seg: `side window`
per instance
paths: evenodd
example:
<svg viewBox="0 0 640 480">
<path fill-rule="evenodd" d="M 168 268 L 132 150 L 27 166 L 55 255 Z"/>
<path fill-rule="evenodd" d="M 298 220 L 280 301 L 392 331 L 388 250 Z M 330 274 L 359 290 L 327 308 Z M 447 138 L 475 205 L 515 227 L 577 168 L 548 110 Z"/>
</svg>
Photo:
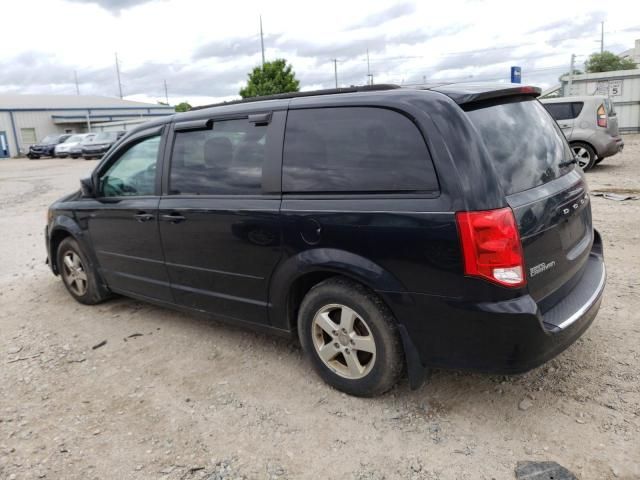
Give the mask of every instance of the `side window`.
<svg viewBox="0 0 640 480">
<path fill-rule="evenodd" d="M 580 114 L 584 105 L 584 103 L 582 102 L 573 102 L 572 105 L 573 113 L 573 117 L 571 118 L 577 118 Z"/>
<path fill-rule="evenodd" d="M 132 145 L 118 158 L 100 178 L 100 190 L 103 197 L 122 196 L 149 196 L 155 194 L 156 165 L 161 136 L 160 135 L 147 138 Z"/>
<path fill-rule="evenodd" d="M 283 167 L 283 192 L 380 192 L 433 191 L 438 189 L 438 183 L 432 162 L 422 135 L 415 124 L 402 114 L 387 109 L 368 107 L 344 107 L 290 110 L 288 114 L 285 137 Z"/>
<path fill-rule="evenodd" d="M 555 120 L 564 120 L 571 119 L 575 118 L 572 107 L 572 103 L 549 103 L 544 105 L 551 115 Z"/>
<path fill-rule="evenodd" d="M 169 183 L 169 193 L 173 195 L 256 195 L 262 192 L 262 172 L 267 153 L 269 138 L 267 125 L 257 125 L 245 119 L 215 121 L 211 129 L 176 133 L 173 147 Z"/>
</svg>

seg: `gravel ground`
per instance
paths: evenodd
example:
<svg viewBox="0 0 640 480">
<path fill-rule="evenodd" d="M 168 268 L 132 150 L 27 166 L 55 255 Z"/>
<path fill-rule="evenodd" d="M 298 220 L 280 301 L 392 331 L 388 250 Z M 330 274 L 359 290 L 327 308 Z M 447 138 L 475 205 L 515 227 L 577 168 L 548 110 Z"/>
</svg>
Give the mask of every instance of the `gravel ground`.
<svg viewBox="0 0 640 480">
<path fill-rule="evenodd" d="M 620 202 L 592 197 L 595 224 L 604 237 L 609 279 L 603 305 L 595 323 L 575 345 L 547 364 L 522 376 L 492 376 L 453 371 L 435 371 L 429 382 L 416 392 L 409 389 L 406 380 L 386 396 L 370 400 L 347 397 L 320 382 L 294 342 L 262 335 L 122 298 L 92 308 L 75 303 L 44 263 L 43 231 L 46 207 L 59 196 L 77 188 L 77 179 L 91 169 L 96 162 L 46 160 L 0 160 L 0 449 L 0 479 L 44 478 L 51 479 L 255 479 L 316 478 L 369 480 L 390 479 L 513 479 L 517 461 L 556 461 L 583 479 L 640 479 L 640 282 L 640 200 Z M 592 190 L 640 193 L 640 136 L 627 136 L 625 153 L 607 160 L 587 175 Z"/>
</svg>

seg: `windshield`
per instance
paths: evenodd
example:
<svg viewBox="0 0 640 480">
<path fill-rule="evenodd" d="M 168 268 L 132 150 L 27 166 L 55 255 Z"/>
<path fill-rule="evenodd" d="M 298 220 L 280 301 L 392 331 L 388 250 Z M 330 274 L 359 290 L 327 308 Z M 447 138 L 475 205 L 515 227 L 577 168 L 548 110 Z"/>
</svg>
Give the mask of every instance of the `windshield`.
<svg viewBox="0 0 640 480">
<path fill-rule="evenodd" d="M 530 189 L 548 182 L 565 174 L 574 166 L 568 162 L 573 158 L 566 140 L 547 110 L 535 99 L 522 100 L 517 98 L 505 103 L 495 104 L 471 110 L 466 113 L 480 134 L 491 157 L 504 190 L 507 195 Z"/>
<path fill-rule="evenodd" d="M 40 143 L 44 144 L 48 144 L 57 143 L 58 139 L 59 139 L 59 135 L 49 135 L 42 139 Z"/>
<path fill-rule="evenodd" d="M 93 140 L 93 143 L 102 142 L 108 142 L 115 141 L 117 138 L 117 133 L 115 132 L 102 132 L 98 134 L 97 134 Z"/>
<path fill-rule="evenodd" d="M 79 142 L 85 137 L 82 135 L 73 135 L 67 139 L 64 143 L 70 143 Z"/>
</svg>

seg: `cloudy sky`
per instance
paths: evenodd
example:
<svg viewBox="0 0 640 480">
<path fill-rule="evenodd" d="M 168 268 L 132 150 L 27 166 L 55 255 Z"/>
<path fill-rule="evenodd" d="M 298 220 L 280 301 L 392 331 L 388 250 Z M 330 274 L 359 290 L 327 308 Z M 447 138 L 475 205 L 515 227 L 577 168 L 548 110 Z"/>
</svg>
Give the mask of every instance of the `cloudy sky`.
<svg viewBox="0 0 640 480">
<path fill-rule="evenodd" d="M 507 81 L 511 64 L 522 66 L 523 81 L 545 88 L 553 84 L 559 75 L 569 70 L 570 55 L 575 52 L 579 69 L 590 53 L 600 50 L 600 22 L 605 21 L 605 49 L 618 53 L 633 46 L 634 39 L 640 38 L 640 0 L 601 1 L 511 1 L 449 0 L 445 2 L 389 0 L 301 2 L 297 1 L 132 0 L 3 0 L 1 18 L 0 93 L 42 93 L 75 94 L 74 71 L 78 75 L 80 93 L 118 96 L 114 56 L 118 51 L 124 95 L 127 99 L 149 101 L 165 100 L 163 84 L 166 80 L 171 104 L 186 100 L 195 105 L 233 98 L 246 81 L 247 73 L 260 62 L 259 14 L 263 18 L 266 60 L 283 57 L 291 62 L 303 89 L 334 87 L 334 58 L 338 59 L 338 81 L 341 86 L 367 83 L 367 48 L 374 82 L 407 84 L 442 81 Z"/>
</svg>

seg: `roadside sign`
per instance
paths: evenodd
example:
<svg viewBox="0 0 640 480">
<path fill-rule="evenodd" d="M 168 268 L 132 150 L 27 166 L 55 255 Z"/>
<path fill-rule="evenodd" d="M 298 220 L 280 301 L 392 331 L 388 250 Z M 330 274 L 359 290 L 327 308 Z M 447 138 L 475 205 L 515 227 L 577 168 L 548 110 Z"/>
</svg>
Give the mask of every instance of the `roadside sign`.
<svg viewBox="0 0 640 480">
<path fill-rule="evenodd" d="M 517 66 L 512 66 L 511 69 L 511 83 L 521 83 L 521 67 Z"/>
</svg>

